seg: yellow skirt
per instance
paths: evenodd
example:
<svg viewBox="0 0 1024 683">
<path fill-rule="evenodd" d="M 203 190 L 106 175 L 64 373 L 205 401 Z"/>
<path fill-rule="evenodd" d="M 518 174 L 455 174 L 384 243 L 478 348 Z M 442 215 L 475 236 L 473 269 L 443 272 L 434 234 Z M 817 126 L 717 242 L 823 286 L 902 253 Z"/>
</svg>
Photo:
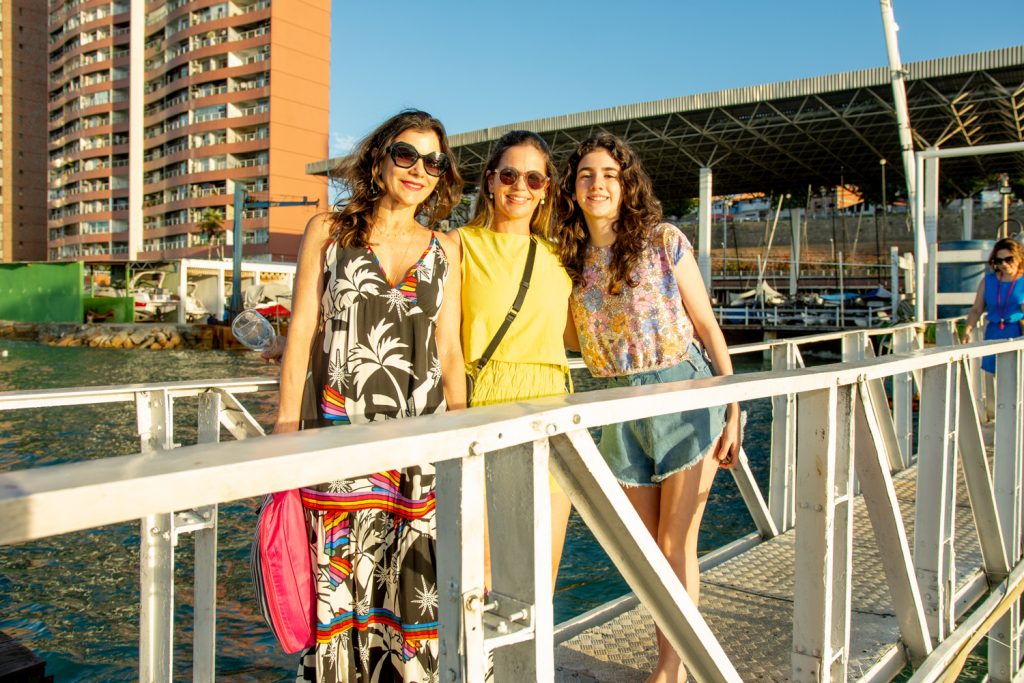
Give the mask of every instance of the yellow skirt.
<svg viewBox="0 0 1024 683">
<path fill-rule="evenodd" d="M 491 360 L 483 369 L 474 384 L 473 393 L 469 400 L 470 405 L 475 407 L 520 401 L 550 396 L 558 396 L 572 392 L 571 381 L 568 371 L 550 364 L 528 363 L 513 363 Z M 549 476 L 549 482 L 553 493 L 561 494 L 562 490 L 553 477 Z"/>
<path fill-rule="evenodd" d="M 535 363 L 513 363 L 491 360 L 483 369 L 474 384 L 470 405 L 479 406 L 498 404 L 566 394 L 570 389 L 567 385 L 568 372 L 555 365 Z"/>
</svg>

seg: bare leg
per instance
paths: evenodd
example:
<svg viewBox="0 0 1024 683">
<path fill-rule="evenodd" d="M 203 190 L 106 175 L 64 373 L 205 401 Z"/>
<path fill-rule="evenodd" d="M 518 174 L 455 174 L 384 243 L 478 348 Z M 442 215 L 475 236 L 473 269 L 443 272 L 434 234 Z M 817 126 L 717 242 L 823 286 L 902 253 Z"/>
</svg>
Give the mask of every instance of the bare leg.
<svg viewBox="0 0 1024 683">
<path fill-rule="evenodd" d="M 700 463 L 688 469 L 672 475 L 662 483 L 657 540 L 659 546 L 693 602 L 698 605 L 700 585 L 697 552 L 698 533 L 710 489 L 718 466 L 713 457 L 709 455 Z M 657 667 L 648 679 L 648 683 L 668 683 L 685 682 L 687 674 L 679 656 L 658 628 L 659 659 Z"/>
<path fill-rule="evenodd" d="M 551 505 L 551 529 L 552 591 L 555 586 L 566 534 L 568 520 L 571 512 L 572 506 L 568 496 L 559 486 L 552 481 L 550 497 Z"/>
</svg>

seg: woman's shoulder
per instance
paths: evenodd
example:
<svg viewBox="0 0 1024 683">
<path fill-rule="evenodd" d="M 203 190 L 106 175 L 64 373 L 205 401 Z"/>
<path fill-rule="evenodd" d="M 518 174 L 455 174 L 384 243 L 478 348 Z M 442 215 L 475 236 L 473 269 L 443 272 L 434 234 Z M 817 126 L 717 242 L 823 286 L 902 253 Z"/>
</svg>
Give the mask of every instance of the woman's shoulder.
<svg viewBox="0 0 1024 683">
<path fill-rule="evenodd" d="M 325 237 L 330 234 L 334 226 L 335 220 L 335 213 L 329 211 L 316 213 L 308 220 L 304 230 L 305 234 Z"/>
<path fill-rule="evenodd" d="M 659 250 L 672 256 L 672 263 L 677 263 L 684 255 L 693 249 L 692 244 L 680 228 L 671 223 L 663 222 L 655 226 L 650 233 L 650 244 Z"/>
<path fill-rule="evenodd" d="M 451 255 L 459 253 L 460 247 L 460 238 L 459 236 L 460 230 L 453 230 L 449 232 L 434 231 L 434 236 L 436 239 L 445 255 L 450 257 Z"/>
</svg>

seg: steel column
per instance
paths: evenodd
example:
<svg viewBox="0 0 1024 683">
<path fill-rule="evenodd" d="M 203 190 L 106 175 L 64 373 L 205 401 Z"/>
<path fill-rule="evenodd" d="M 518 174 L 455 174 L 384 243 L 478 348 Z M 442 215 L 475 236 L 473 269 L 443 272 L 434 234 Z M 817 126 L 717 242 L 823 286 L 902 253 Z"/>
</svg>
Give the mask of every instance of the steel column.
<svg viewBox="0 0 1024 683">
<path fill-rule="evenodd" d="M 194 619 L 193 640 L 193 683 L 211 683 L 215 680 L 216 646 L 216 607 L 218 533 L 218 506 L 214 504 L 200 508 L 195 511 L 200 517 L 207 520 L 211 526 L 195 529 L 194 534 L 194 577 L 193 606 Z M 199 396 L 198 443 L 217 443 L 220 439 L 220 423 L 221 395 L 216 392 L 208 392 Z"/>
<path fill-rule="evenodd" d="M 926 247 L 930 250 L 926 270 L 926 281 L 924 295 L 926 319 L 933 320 L 937 318 L 936 294 L 937 290 L 937 259 L 933 257 L 937 254 L 938 232 L 939 176 L 939 158 L 928 157 L 924 161 L 924 181 L 920 190 L 923 196 L 924 210 L 923 220 L 925 233 Z"/>
<path fill-rule="evenodd" d="M 712 172 L 711 168 L 701 167 L 699 175 L 698 233 L 698 265 L 708 293 L 710 294 L 712 281 L 711 272 L 711 237 L 712 181 Z"/>
<path fill-rule="evenodd" d="M 792 680 L 797 682 L 846 681 L 849 654 L 852 538 L 853 396 L 854 386 L 847 386 L 803 393 L 798 396 L 798 440 L 800 451 L 796 481 L 796 520 L 795 585 L 800 587 L 794 596 Z"/>
<path fill-rule="evenodd" d="M 913 445 L 913 413 L 914 379 L 912 372 L 893 374 L 892 381 L 893 421 L 900 453 L 901 462 L 903 468 L 909 467 L 915 459 Z M 914 342 L 915 330 L 909 326 L 893 331 L 893 352 L 897 354 L 911 353 L 914 349 Z"/>
<path fill-rule="evenodd" d="M 474 444 L 469 455 L 460 459 L 443 461 L 436 464 L 436 485 L 437 495 L 436 524 L 438 532 L 437 547 L 437 571 L 439 610 L 439 638 L 441 679 L 453 683 L 484 683 L 485 668 L 483 616 L 484 598 L 483 547 L 484 529 L 484 454 Z"/>
<path fill-rule="evenodd" d="M 494 675 L 496 681 L 554 681 L 553 611 L 551 573 L 551 512 L 548 467 L 549 445 L 546 439 L 487 454 L 486 459 L 488 522 L 491 539 L 501 539 L 491 546 L 492 599 L 500 602 L 507 595 L 523 605 L 532 605 L 532 637 L 494 650 Z"/>
<path fill-rule="evenodd" d="M 170 683 L 172 676 L 174 591 L 173 512 L 149 514 L 140 523 L 140 620 L 139 643 L 139 679 L 144 683 Z M 136 395 L 137 426 L 143 454 L 173 448 L 173 423 L 171 398 L 166 390 L 141 392 Z"/>
<path fill-rule="evenodd" d="M 996 359 L 994 455 L 993 459 L 995 504 L 998 511 L 1003 544 L 1009 563 L 1015 566 L 1022 558 L 1022 516 L 1021 494 L 1022 490 L 1024 446 L 1022 442 L 1022 384 L 1024 377 L 1024 356 L 1018 351 L 998 355 Z M 1013 680 L 1020 676 L 1021 642 L 1021 606 L 1018 601 L 998 622 L 989 641 L 988 655 L 990 680 L 1000 682 Z"/>
<path fill-rule="evenodd" d="M 934 642 L 941 642 L 953 629 L 955 581 L 953 544 L 954 536 L 955 492 L 957 465 L 957 422 L 959 397 L 954 364 L 948 363 L 924 369 L 920 417 L 920 439 L 917 490 L 930 493 L 917 499 L 914 545 L 914 558 L 917 577 L 928 619 L 929 630 Z"/>
<path fill-rule="evenodd" d="M 796 394 L 791 393 L 772 397 L 772 422 L 769 485 L 769 509 L 776 528 L 781 534 L 793 527 L 795 506 L 796 437 L 797 423 Z M 795 344 L 788 342 L 771 346 L 773 372 L 797 368 L 797 348 Z"/>
</svg>

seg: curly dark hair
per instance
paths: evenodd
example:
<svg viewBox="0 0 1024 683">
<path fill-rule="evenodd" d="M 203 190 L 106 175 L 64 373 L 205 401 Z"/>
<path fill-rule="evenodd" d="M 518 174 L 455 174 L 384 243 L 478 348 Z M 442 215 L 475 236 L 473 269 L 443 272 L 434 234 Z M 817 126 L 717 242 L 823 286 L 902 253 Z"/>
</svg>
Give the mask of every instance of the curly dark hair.
<svg viewBox="0 0 1024 683">
<path fill-rule="evenodd" d="M 380 173 L 389 147 L 400 134 L 411 129 L 424 132 L 434 132 L 438 137 L 441 150 L 449 159 L 449 163 L 434 190 L 424 203 L 417 207 L 417 215 L 425 215 L 427 226 L 432 226 L 447 217 L 460 200 L 463 182 L 452 156 L 443 124 L 437 119 L 424 111 L 409 109 L 392 116 L 359 143 L 353 153 L 342 160 L 330 175 L 340 181 L 347 195 L 336 204 L 332 219 L 332 238 L 336 238 L 342 246 L 366 247 L 376 206 L 382 195 Z"/>
<path fill-rule="evenodd" d="M 550 179 L 546 190 L 545 201 L 535 211 L 530 224 L 531 232 L 547 239 L 551 231 L 551 222 L 558 184 L 556 171 L 548 144 L 540 135 L 531 131 L 521 130 L 514 130 L 506 133 L 499 138 L 494 145 L 482 172 L 475 204 L 475 214 L 468 224 L 472 226 L 490 227 L 494 218 L 494 206 L 487 187 L 488 177 L 497 171 L 499 163 L 507 150 L 520 145 L 530 145 L 542 153 L 545 159 L 545 173 Z"/>
<path fill-rule="evenodd" d="M 585 248 L 588 241 L 588 233 L 584 215 L 574 198 L 579 164 L 585 155 L 600 149 L 606 150 L 620 166 L 619 182 L 621 186 L 622 198 L 618 221 L 615 226 L 617 236 L 611 250 L 609 293 L 620 294 L 624 284 L 634 288 L 639 283 L 633 271 L 643 250 L 648 246 L 650 231 L 662 221 L 662 208 L 653 191 L 652 183 L 637 154 L 623 139 L 606 132 L 598 132 L 582 142 L 566 161 L 561 179 L 555 237 L 560 258 L 575 285 L 581 284 Z"/>
</svg>

